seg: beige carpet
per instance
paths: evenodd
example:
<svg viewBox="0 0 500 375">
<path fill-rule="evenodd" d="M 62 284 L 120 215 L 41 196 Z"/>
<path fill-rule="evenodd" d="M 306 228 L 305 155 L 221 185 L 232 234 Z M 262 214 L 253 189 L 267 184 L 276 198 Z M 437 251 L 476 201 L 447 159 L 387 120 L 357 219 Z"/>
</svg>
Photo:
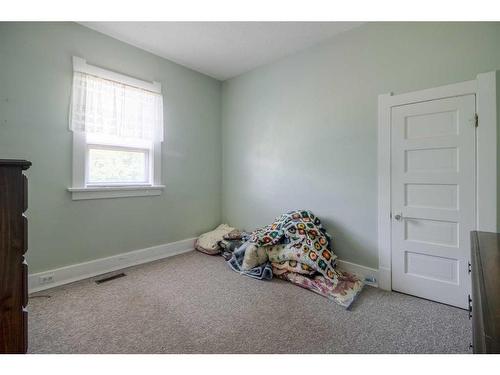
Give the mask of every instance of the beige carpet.
<svg viewBox="0 0 500 375">
<path fill-rule="evenodd" d="M 349 311 L 311 292 L 281 280 L 259 281 L 238 274 L 229 269 L 221 257 L 212 257 L 194 251 L 161 261 L 126 270 L 127 276 L 98 285 L 90 280 L 35 294 L 29 301 L 29 352 L 34 353 L 467 353 L 471 335 L 470 323 L 466 311 L 401 294 L 387 292 L 367 286 Z"/>
</svg>

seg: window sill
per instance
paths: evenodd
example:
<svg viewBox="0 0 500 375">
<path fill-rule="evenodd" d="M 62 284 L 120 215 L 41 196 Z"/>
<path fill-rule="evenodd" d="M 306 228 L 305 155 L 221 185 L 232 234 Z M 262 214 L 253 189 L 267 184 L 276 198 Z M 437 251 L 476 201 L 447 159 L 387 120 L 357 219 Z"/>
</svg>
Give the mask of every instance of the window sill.
<svg viewBox="0 0 500 375">
<path fill-rule="evenodd" d="M 154 185 L 152 186 L 123 186 L 97 187 L 75 188 L 70 188 L 66 189 L 72 194 L 72 200 L 85 200 L 94 199 L 117 198 L 127 197 L 148 196 L 153 196 L 160 195 L 165 187 L 164 185 Z"/>
</svg>

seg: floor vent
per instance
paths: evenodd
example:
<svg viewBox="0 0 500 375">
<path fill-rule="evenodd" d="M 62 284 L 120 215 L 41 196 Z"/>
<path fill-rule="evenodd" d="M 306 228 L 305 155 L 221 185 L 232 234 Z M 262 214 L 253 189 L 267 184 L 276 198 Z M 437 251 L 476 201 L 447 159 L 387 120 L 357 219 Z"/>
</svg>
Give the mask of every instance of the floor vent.
<svg viewBox="0 0 500 375">
<path fill-rule="evenodd" d="M 99 284 L 113 280 L 119 278 L 124 277 L 127 275 L 123 273 L 121 273 L 110 276 L 94 281 L 98 284 Z"/>
</svg>

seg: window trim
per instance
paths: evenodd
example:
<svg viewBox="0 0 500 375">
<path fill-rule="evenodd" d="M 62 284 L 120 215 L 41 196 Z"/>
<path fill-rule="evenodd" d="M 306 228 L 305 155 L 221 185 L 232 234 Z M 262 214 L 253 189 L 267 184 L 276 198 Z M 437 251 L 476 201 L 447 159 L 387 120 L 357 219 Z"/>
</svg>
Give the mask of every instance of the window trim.
<svg viewBox="0 0 500 375">
<path fill-rule="evenodd" d="M 139 79 L 134 77 L 119 73 L 93 65 L 88 64 L 85 59 L 73 55 L 73 72 L 79 72 L 84 73 L 96 76 L 102 78 L 121 83 L 127 85 L 132 86 L 160 94 L 162 93 L 161 82 L 156 81 L 151 82 Z"/>
<path fill-rule="evenodd" d="M 144 196 L 155 196 L 160 195 L 165 187 L 164 185 L 153 185 L 149 186 L 132 186 L 98 187 L 76 188 L 68 188 L 68 191 L 72 193 L 72 200 L 86 200 L 93 199 L 114 198 L 131 197 Z"/>
<path fill-rule="evenodd" d="M 73 180 L 72 186 L 68 190 L 72 195 L 73 200 L 113 198 L 160 195 L 166 186 L 161 183 L 161 142 L 153 142 L 152 149 L 152 153 L 150 156 L 150 173 L 152 173 L 152 184 L 130 184 L 122 185 L 118 184 L 100 185 L 86 185 L 87 151 L 87 144 L 85 134 L 80 132 L 73 132 L 73 172 L 72 176 Z"/>
<path fill-rule="evenodd" d="M 72 185 L 67 189 L 72 195 L 73 200 L 97 199 L 160 195 L 165 187 L 162 183 L 161 174 L 161 168 L 162 142 L 158 141 L 152 142 L 149 158 L 149 171 L 151 184 L 138 183 L 122 184 L 116 183 L 103 185 L 91 184 L 86 183 L 88 149 L 88 145 L 85 133 L 72 131 L 73 141 Z M 154 92 L 161 93 L 161 83 L 157 82 L 150 82 L 141 80 L 95 66 L 87 64 L 84 59 L 77 57 L 73 57 L 73 70 L 94 75 L 126 84 Z M 109 144 L 110 148 L 115 145 Z M 89 144 L 96 144 L 92 142 Z"/>
</svg>

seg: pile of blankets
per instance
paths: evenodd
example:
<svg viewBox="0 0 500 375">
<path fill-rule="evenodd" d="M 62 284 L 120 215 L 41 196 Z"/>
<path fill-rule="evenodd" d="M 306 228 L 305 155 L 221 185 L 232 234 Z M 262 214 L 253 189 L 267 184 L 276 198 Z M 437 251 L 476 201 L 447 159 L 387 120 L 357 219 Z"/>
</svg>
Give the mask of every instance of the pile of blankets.
<svg viewBox="0 0 500 375">
<path fill-rule="evenodd" d="M 282 215 L 272 223 L 249 234 L 243 234 L 241 246 L 234 250 L 228 264 L 232 269 L 245 275 L 259 279 L 270 279 L 275 276 L 311 290 L 338 303 L 348 309 L 363 288 L 363 283 L 355 276 L 349 273 L 341 271 L 336 268 L 336 255 L 332 252 L 330 236 L 323 227 L 319 219 L 312 212 L 305 210 L 295 210 Z"/>
</svg>

